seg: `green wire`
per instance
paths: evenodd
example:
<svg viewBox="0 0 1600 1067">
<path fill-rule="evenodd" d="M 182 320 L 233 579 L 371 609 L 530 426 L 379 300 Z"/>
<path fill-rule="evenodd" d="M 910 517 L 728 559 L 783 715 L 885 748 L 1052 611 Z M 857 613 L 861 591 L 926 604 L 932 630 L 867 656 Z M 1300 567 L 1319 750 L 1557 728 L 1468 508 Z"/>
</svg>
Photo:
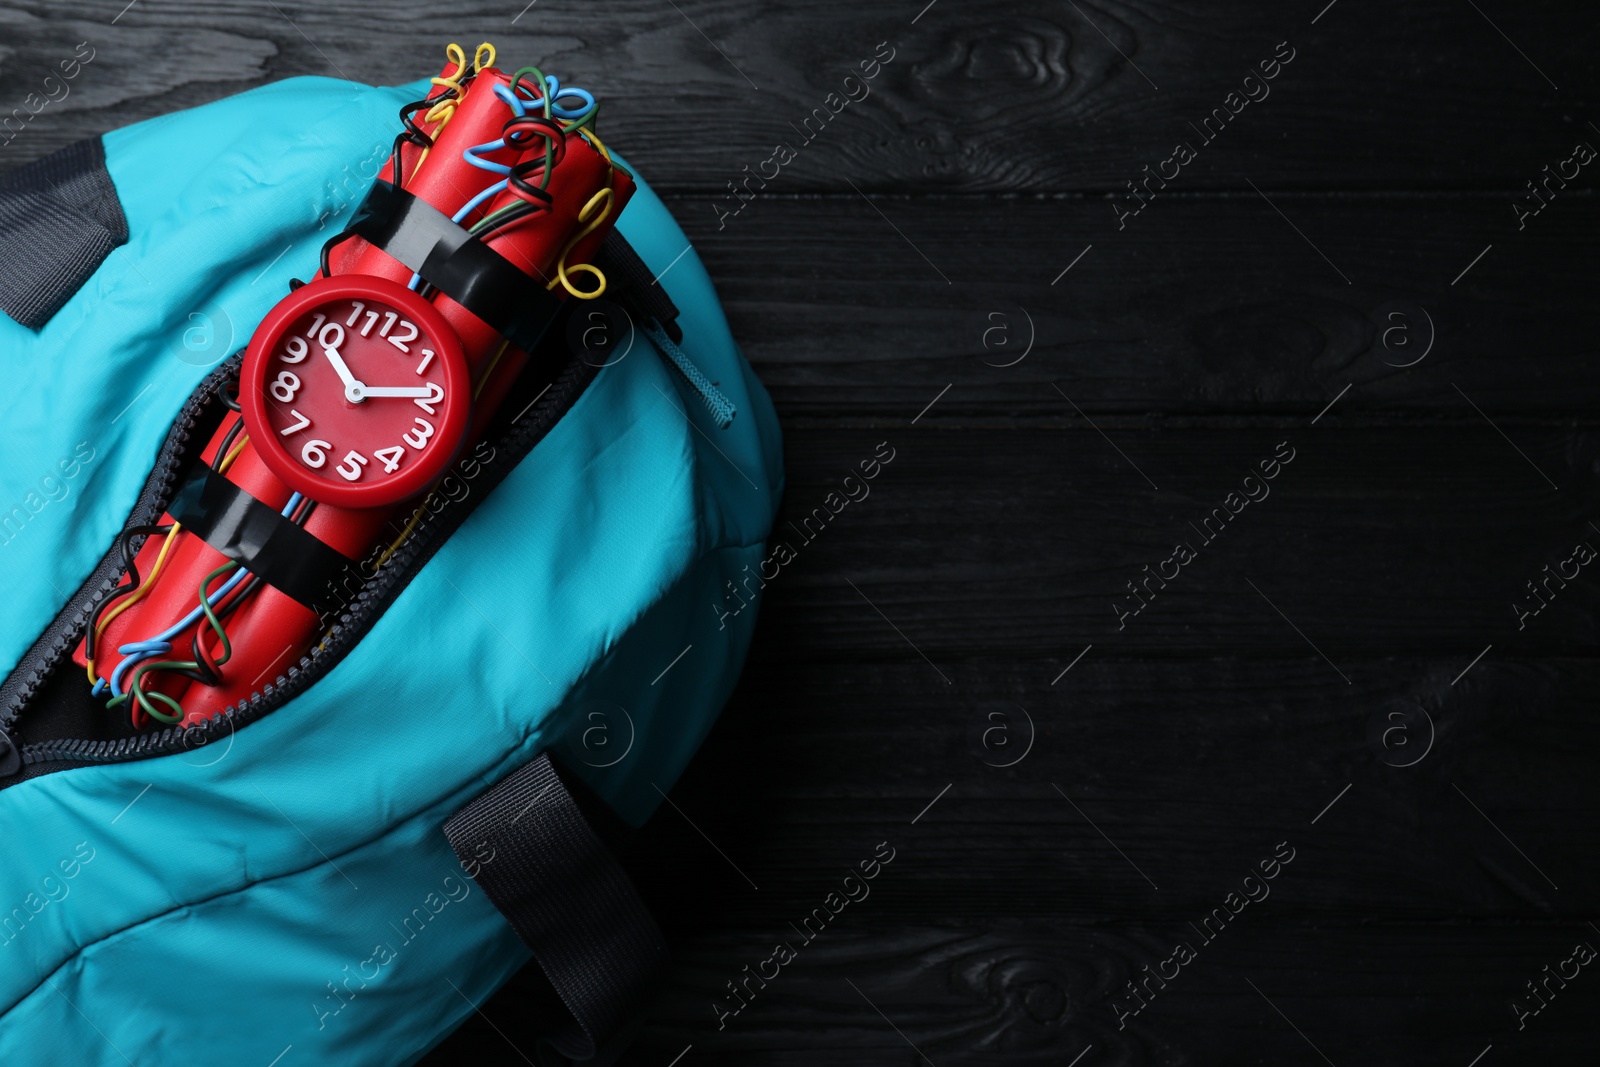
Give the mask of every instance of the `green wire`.
<svg viewBox="0 0 1600 1067">
<path fill-rule="evenodd" d="M 512 92 L 522 89 L 523 76 L 532 74 L 540 87 L 544 117 L 554 122 L 548 84 L 545 76 L 538 67 L 526 66 L 517 70 L 512 79 Z M 508 205 L 481 219 L 471 227 L 469 232 L 476 233 L 493 228 L 498 221 L 512 212 L 523 209 L 523 203 Z M 545 136 L 545 163 L 538 185 L 541 190 L 546 190 L 551 179 L 554 163 L 554 141 Z M 591 128 L 599 109 L 599 101 L 595 101 L 580 118 L 571 121 L 561 128 L 566 132 L 575 132 L 586 127 Z"/>
<path fill-rule="evenodd" d="M 199 592 L 200 605 L 205 616 L 222 645 L 222 656 L 214 660 L 215 665 L 220 666 L 231 658 L 232 648 L 224 626 L 209 601 L 206 589 L 217 577 L 235 569 L 240 565 L 235 561 L 229 561 L 208 574 L 200 583 Z"/>
<path fill-rule="evenodd" d="M 532 73 L 536 78 L 542 100 L 544 115 L 547 119 L 552 117 L 552 102 L 549 98 L 547 79 L 538 68 L 530 65 L 521 68 L 513 75 L 512 86 L 514 92 L 519 88 L 524 75 Z"/>
<path fill-rule="evenodd" d="M 149 662 L 135 670 L 127 692 L 108 701 L 107 708 L 114 707 L 126 701 L 130 693 L 134 696 L 140 708 L 153 718 L 171 724 L 181 723 L 184 714 L 183 708 L 176 700 L 160 692 L 146 693 L 142 687 L 143 678 L 148 672 L 160 670 L 201 670 L 201 665 L 195 661 L 174 661 Z M 206 619 L 223 646 L 223 655 L 213 662 L 219 666 L 231 659 L 231 643 L 221 622 L 209 602 L 206 589 L 216 578 L 237 568 L 239 564 L 235 561 L 230 561 L 208 574 L 201 582 L 199 588 L 200 605 Z M 171 714 L 157 710 L 151 702 L 153 698 L 170 709 Z"/>
</svg>

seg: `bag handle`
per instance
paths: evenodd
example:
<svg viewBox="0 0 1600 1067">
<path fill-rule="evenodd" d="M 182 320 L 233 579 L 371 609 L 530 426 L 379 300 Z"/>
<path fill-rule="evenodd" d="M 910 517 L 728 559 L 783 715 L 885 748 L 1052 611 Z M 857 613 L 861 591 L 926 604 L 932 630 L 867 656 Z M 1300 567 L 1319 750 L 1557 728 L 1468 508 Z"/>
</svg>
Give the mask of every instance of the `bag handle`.
<svg viewBox="0 0 1600 1067">
<path fill-rule="evenodd" d="M 652 988 L 665 974 L 667 959 L 660 930 L 612 853 L 593 832 L 547 754 L 543 754 L 462 808 L 443 827 L 458 857 L 535 957 L 571 1018 L 544 1039 L 563 1055 L 575 1060 L 591 1059 L 626 1026 Z M 481 862 L 485 843 L 492 849 L 493 863 Z"/>
<path fill-rule="evenodd" d="M 97 137 L 68 145 L 57 152 L 10 172 L 0 184 L 0 310 L 28 329 L 39 331 L 93 274 L 112 250 L 128 241 L 128 225 L 107 169 L 103 144 Z"/>
</svg>

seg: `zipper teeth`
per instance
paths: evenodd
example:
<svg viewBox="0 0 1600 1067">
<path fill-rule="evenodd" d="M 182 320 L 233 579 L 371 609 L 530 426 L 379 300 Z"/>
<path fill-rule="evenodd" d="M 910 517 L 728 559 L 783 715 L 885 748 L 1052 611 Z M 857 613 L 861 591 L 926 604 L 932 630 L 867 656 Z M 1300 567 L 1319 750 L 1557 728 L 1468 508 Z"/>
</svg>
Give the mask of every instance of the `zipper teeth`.
<svg viewBox="0 0 1600 1067">
<path fill-rule="evenodd" d="M 146 513 L 140 514 L 138 505 L 131 525 L 143 525 L 151 518 L 159 516 L 170 502 L 178 481 L 180 458 L 186 455 L 204 408 L 215 401 L 220 382 L 227 379 L 233 359 L 221 366 L 185 403 L 179 414 L 179 418 L 162 449 L 160 464 L 155 477 L 141 494 L 141 503 Z M 111 576 L 102 579 L 94 597 L 85 600 L 67 628 L 52 625 L 53 638 L 46 654 L 0 717 L 0 731 L 11 734 L 23 709 L 36 695 L 38 690 L 79 640 L 79 633 L 87 624 L 95 603 L 119 581 L 114 562 Z M 152 484 L 155 488 L 154 498 L 145 506 Z"/>
<path fill-rule="evenodd" d="M 108 763 L 191 750 L 252 722 L 296 696 L 326 673 L 312 668 L 319 663 L 335 661 L 365 633 L 359 625 L 368 611 L 419 562 L 418 556 L 437 549 L 443 538 L 421 536 L 420 529 L 385 563 L 379 575 L 365 583 L 331 629 L 327 638 L 259 691 L 202 723 L 187 727 L 176 726 L 111 740 L 71 739 L 39 742 L 18 747 L 25 765 L 51 762 Z M 547 428 L 552 410 L 564 411 L 576 398 L 573 385 L 586 386 L 583 360 L 573 359 L 558 373 L 545 393 L 535 403 L 535 415 L 522 430 L 504 440 L 504 447 L 513 452 L 531 437 L 534 444 Z M 87 621 L 88 611 L 76 616 L 71 630 L 54 644 L 45 664 L 36 670 L 0 725 L 9 728 L 51 672 L 58 667 L 62 656 L 78 642 L 77 632 Z M 177 483 L 186 446 L 200 420 L 195 397 L 184 408 L 185 420 L 179 441 L 162 470 L 155 515 L 159 516 L 168 504 Z M 221 381 L 202 391 L 197 399 L 214 401 Z M 437 528 L 439 518 L 451 513 L 443 509 L 431 524 Z"/>
</svg>

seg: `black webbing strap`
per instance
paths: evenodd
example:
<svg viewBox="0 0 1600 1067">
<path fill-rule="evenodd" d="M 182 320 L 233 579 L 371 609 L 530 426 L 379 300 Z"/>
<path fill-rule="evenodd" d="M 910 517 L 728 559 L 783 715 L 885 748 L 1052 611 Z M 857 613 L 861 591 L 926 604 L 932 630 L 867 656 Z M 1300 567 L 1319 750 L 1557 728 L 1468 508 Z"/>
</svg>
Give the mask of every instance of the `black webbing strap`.
<svg viewBox="0 0 1600 1067">
<path fill-rule="evenodd" d="M 443 827 L 461 861 L 474 860 L 477 883 L 531 951 L 573 1019 L 546 1039 L 561 1054 L 577 1060 L 590 1059 L 622 1030 L 665 971 L 666 957 L 661 933 L 618 862 L 590 828 L 547 755 L 542 755 L 461 809 Z M 488 844 L 492 860 L 484 861 L 483 845 Z"/>
<path fill-rule="evenodd" d="M 646 319 L 654 319 L 676 344 L 683 341 L 683 333 L 676 321 L 679 311 L 664 288 L 635 250 L 617 229 L 611 229 L 595 255 L 595 264 L 608 278 L 608 290 L 632 312 Z"/>
<path fill-rule="evenodd" d="M 351 562 L 347 557 L 246 492 L 207 465 L 196 464 L 167 511 L 173 519 L 226 557 L 240 563 L 243 568 L 286 595 L 315 611 L 321 603 L 327 601 L 333 583 Z"/>
<path fill-rule="evenodd" d="M 0 309 L 24 327 L 39 330 L 90 277 L 112 250 L 128 240 L 127 222 L 106 168 L 103 145 L 98 137 L 75 143 L 9 173 L 0 183 Z"/>
<path fill-rule="evenodd" d="M 561 301 L 535 280 L 424 200 L 387 182 L 376 181 L 346 229 L 387 253 L 506 337 L 515 347 L 531 352 L 560 309 Z"/>
</svg>

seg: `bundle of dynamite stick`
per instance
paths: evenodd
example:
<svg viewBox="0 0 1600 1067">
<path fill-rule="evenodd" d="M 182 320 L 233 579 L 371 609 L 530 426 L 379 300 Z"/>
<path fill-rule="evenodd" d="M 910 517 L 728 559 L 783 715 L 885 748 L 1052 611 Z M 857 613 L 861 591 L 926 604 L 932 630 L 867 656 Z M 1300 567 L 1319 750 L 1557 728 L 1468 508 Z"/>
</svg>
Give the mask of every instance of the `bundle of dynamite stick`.
<svg viewBox="0 0 1600 1067">
<path fill-rule="evenodd" d="M 515 219 L 482 234 L 483 243 L 561 299 L 593 297 L 604 281 L 588 264 L 636 188 L 593 131 L 594 98 L 528 68 L 512 76 L 493 66 L 493 49 L 482 45 L 471 64 L 458 47 L 450 46 L 451 61 L 433 81 L 434 92 L 401 114 L 405 129 L 380 175 L 396 175 L 404 190 L 468 227 L 499 215 Z M 74 659 L 87 670 L 94 691 L 130 708 L 134 725 L 200 722 L 247 698 L 295 664 L 321 637 L 318 613 L 268 584 L 251 582 L 213 604 L 213 614 L 225 614 L 225 643 L 205 615 L 160 643 L 167 651 L 153 653 L 149 635 L 163 634 L 195 612 L 198 589 L 228 558 L 165 514 L 158 525 L 176 527 L 162 536 L 148 535 L 134 556 L 137 588 L 130 578 L 108 596 L 91 621 L 92 645 L 80 644 Z M 441 292 L 431 301 L 461 341 L 476 392 L 465 447 L 477 441 L 530 358 L 484 321 Z M 386 507 L 358 509 L 318 503 L 303 524 L 305 531 L 352 560 L 360 560 L 417 511 L 417 499 Z M 231 417 L 224 419 L 199 457 L 251 497 L 276 509 L 288 506 L 293 491 L 268 469 Z M 365 275 L 416 286 L 414 271 L 363 238 L 345 234 L 324 251 L 324 265 L 334 276 Z M 199 650 L 209 669 L 200 677 L 151 661 L 187 659 L 191 646 Z M 485 197 L 486 163 L 522 177 Z M 512 126 L 524 108 L 540 112 L 543 129 L 521 137 Z M 589 269 L 588 290 L 572 282 L 579 269 Z"/>
</svg>

